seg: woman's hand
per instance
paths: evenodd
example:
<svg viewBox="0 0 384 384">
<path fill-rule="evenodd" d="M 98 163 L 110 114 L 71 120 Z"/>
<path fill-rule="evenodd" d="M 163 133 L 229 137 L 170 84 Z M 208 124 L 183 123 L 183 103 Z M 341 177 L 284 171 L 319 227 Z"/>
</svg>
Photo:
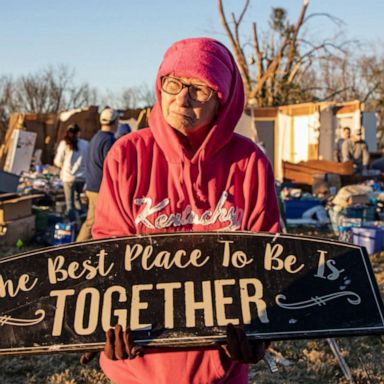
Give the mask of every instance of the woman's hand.
<svg viewBox="0 0 384 384">
<path fill-rule="evenodd" d="M 270 344 L 270 342 L 266 341 L 249 341 L 243 329 L 236 327 L 232 324 L 227 324 L 227 344 L 222 346 L 227 355 L 233 360 L 238 361 L 244 363 L 252 363 L 254 364 L 261 360 L 264 356 L 266 351 Z"/>
<path fill-rule="evenodd" d="M 227 344 L 223 345 L 222 347 L 228 357 L 229 357 L 233 360 L 245 363 L 252 363 L 254 364 L 263 359 L 267 348 L 269 347 L 270 343 L 266 341 L 249 341 L 243 329 L 236 327 L 232 324 L 228 324 L 227 329 Z M 107 358 L 112 360 L 133 359 L 144 354 L 144 348 L 134 343 L 130 329 L 123 331 L 121 325 L 116 325 L 114 329 L 111 329 L 106 332 L 106 341 L 104 349 L 104 352 Z M 88 359 L 88 355 L 94 355 L 94 353 L 86 353 L 82 355 L 81 360 L 82 364 L 86 363 L 91 359 Z"/>
<path fill-rule="evenodd" d="M 135 344 L 133 340 L 131 330 L 127 329 L 123 332 L 121 325 L 116 325 L 114 329 L 111 329 L 106 332 L 106 341 L 104 349 L 104 352 L 107 358 L 112 360 L 133 359 L 138 356 L 142 356 L 144 352 L 144 348 Z M 95 356 L 98 352 L 87 352 L 82 354 L 80 358 L 80 363 L 83 365 L 88 364 Z"/>
<path fill-rule="evenodd" d="M 106 332 L 106 343 L 104 348 L 104 352 L 107 358 L 113 360 L 133 359 L 138 356 L 142 356 L 144 352 L 144 348 L 135 344 L 133 340 L 132 333 L 129 328 L 123 331 L 121 325 L 116 325 L 114 329 L 111 329 Z"/>
</svg>

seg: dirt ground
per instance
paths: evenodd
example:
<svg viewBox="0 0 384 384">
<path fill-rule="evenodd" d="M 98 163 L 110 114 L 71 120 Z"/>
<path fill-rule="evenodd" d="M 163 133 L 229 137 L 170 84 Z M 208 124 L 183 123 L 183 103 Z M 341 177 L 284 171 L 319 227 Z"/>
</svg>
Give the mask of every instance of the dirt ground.
<svg viewBox="0 0 384 384">
<path fill-rule="evenodd" d="M 335 358 L 326 339 L 320 340 L 308 340 L 275 342 L 272 346 L 271 353 L 278 365 L 278 372 L 272 374 L 264 361 L 251 367 L 249 383 L 267 384 L 282 383 L 315 383 L 319 384 L 332 383 L 344 384 L 353 382 L 346 379 Z M 85 367 L 79 364 L 79 353 L 73 354 L 66 354 L 14 357 L 6 357 L 0 358 L 0 384 L 105 384 L 110 383 L 100 371 L 97 358 Z M 375 384 L 384 383 L 384 336 L 372 336 L 368 337 L 348 337 L 335 339 L 352 374 L 354 383 Z M 384 298 L 384 251 L 379 254 L 370 257 L 382 295 Z M 0 255 L 4 256 L 17 253 L 17 249 L 0 247 Z M 306 233 L 310 235 L 319 235 L 316 233 Z M 31 249 L 25 248 L 21 251 L 27 251 Z"/>
</svg>

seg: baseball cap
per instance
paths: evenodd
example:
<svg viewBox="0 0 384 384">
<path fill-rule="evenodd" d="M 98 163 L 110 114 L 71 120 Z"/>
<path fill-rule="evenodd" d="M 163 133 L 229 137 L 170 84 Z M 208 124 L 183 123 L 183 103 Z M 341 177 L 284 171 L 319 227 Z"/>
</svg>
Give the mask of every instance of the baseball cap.
<svg viewBox="0 0 384 384">
<path fill-rule="evenodd" d="M 113 123 L 119 116 L 119 115 L 118 111 L 111 108 L 106 108 L 101 112 L 100 117 L 100 123 L 105 125 L 109 125 Z"/>
</svg>

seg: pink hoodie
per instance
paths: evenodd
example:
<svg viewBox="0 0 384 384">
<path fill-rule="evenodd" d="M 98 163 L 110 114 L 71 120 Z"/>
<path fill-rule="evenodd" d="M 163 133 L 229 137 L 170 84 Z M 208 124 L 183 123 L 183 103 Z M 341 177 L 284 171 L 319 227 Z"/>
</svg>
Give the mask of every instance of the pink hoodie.
<svg viewBox="0 0 384 384">
<path fill-rule="evenodd" d="M 279 228 L 279 211 L 274 186 L 274 179 L 270 163 L 260 149 L 250 140 L 233 132 L 244 108 L 244 93 L 241 78 L 234 59 L 226 47 L 219 42 L 208 38 L 195 38 L 179 41 L 169 48 L 159 69 L 156 82 L 157 101 L 150 115 L 149 128 L 132 133 L 122 138 L 114 144 L 106 159 L 93 230 L 93 238 L 103 238 L 141 233 L 188 231 L 240 230 L 277 232 Z M 126 383 L 247 383 L 247 365 L 228 361 L 229 369 L 225 370 L 220 359 L 219 348 L 198 348 L 173 352 L 150 353 L 134 360 L 112 361 L 101 355 L 101 365 L 105 373 L 115 384 Z M 175 131 L 164 120 L 161 108 L 161 78 L 165 75 L 193 78 L 205 81 L 218 93 L 220 107 L 217 118 L 202 144 L 193 157 L 189 158 Z"/>
</svg>

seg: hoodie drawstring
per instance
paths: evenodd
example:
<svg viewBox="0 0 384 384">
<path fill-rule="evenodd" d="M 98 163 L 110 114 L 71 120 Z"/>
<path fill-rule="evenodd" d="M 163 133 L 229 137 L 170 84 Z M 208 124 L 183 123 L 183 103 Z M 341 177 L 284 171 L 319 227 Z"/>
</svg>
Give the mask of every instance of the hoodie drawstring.
<svg viewBox="0 0 384 384">
<path fill-rule="evenodd" d="M 179 209 L 183 208 L 186 197 L 184 191 L 184 175 L 183 177 L 184 169 L 184 161 L 182 160 L 181 162 L 176 164 L 172 164 L 170 168 L 172 173 L 173 173 L 172 178 L 174 181 L 178 197 L 176 204 L 176 207 Z"/>
<path fill-rule="evenodd" d="M 204 177 L 205 171 L 204 173 L 203 165 L 205 158 L 205 149 L 202 149 L 199 157 L 197 162 L 198 168 L 198 173 L 196 181 L 193 185 L 196 192 L 196 194 L 198 198 L 201 202 L 206 203 L 208 199 L 207 198 L 207 190 L 204 194 L 203 186 L 207 187 L 206 186 L 204 182 Z"/>
</svg>

